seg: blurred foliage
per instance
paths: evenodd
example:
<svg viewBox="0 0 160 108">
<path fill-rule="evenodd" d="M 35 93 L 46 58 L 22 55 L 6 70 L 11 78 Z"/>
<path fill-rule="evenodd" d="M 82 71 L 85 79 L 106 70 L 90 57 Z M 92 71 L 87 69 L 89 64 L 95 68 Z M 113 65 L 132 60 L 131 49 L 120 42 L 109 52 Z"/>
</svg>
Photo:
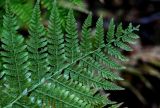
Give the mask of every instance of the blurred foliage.
<svg viewBox="0 0 160 108">
<path fill-rule="evenodd" d="M 18 16 L 18 21 L 19 21 L 18 23 L 23 27 L 27 26 L 27 21 L 28 23 L 30 19 L 30 15 L 32 14 L 33 5 L 35 2 L 35 0 L 10 0 L 11 2 L 11 8 L 14 13 Z M 60 12 L 60 16 L 63 27 L 65 27 L 65 17 L 63 16 L 66 16 L 68 12 L 69 9 L 72 9 L 83 12 L 88 13 L 88 11 L 86 9 L 85 5 L 82 0 L 57 0 L 58 4 L 59 4 Z M 52 7 L 52 2 L 53 4 L 54 0 L 41 0 L 41 6 L 42 10 L 46 11 L 50 11 Z M 0 31 L 1 33 L 2 21 L 4 13 L 5 4 L 5 0 L 0 0 L 0 15 L 1 13 L 0 20 Z M 43 13 L 44 19 L 42 20 L 45 20 L 45 17 L 48 17 L 45 12 Z M 49 13 L 51 12 L 46 12 Z"/>
<path fill-rule="evenodd" d="M 159 56 L 160 50 L 160 46 L 156 46 L 158 47 L 154 47 L 142 49 L 136 50 L 138 51 L 131 56 L 131 60 L 127 65 L 128 68 L 126 69 L 122 75 L 127 81 L 120 82 L 122 83 L 120 84 L 127 88 L 131 90 L 131 91 L 144 106 L 149 105 L 147 104 L 152 104 L 150 107 L 152 106 L 153 108 L 153 104 L 158 107 L 160 102 L 159 97 L 160 96 L 158 92 L 160 89 L 156 87 L 156 83 L 153 82 L 153 80 L 151 80 L 151 78 L 155 80 L 160 81 L 160 71 L 159 73 L 160 65 L 160 54 Z M 152 100 L 153 101 L 157 102 L 155 103 L 149 102 Z M 151 93 L 146 95 L 146 93 L 148 91 Z M 154 97 L 154 99 L 152 98 L 150 101 L 150 97 Z"/>
</svg>

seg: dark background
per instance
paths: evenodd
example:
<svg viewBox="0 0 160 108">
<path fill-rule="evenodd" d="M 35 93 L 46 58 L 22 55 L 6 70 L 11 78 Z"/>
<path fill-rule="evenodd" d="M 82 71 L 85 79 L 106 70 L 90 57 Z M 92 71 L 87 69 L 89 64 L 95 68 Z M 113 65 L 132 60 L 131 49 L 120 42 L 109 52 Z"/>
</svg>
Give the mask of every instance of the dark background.
<svg viewBox="0 0 160 108">
<path fill-rule="evenodd" d="M 111 93 L 110 98 L 112 100 L 119 102 L 124 102 L 122 106 L 120 107 L 139 108 L 160 108 L 160 45 L 160 0 L 85 0 L 85 2 L 89 11 L 93 12 L 93 17 L 94 15 L 93 22 L 93 26 L 95 26 L 95 21 L 96 23 L 98 16 L 103 16 L 105 21 L 104 25 L 106 30 L 107 30 L 109 19 L 114 18 L 116 23 L 122 22 L 124 25 L 124 27 L 128 25 L 130 21 L 131 22 L 135 25 L 140 25 L 140 30 L 138 33 L 140 37 L 136 45 L 133 46 L 134 50 L 132 53 L 124 52 L 125 54 L 131 58 L 131 62 L 125 65 L 130 68 L 120 74 L 126 80 L 122 82 L 118 82 L 120 85 L 126 88 L 124 91 L 106 91 L 107 93 Z M 79 22 L 82 23 L 86 17 L 87 15 L 83 13 L 79 13 L 78 18 Z"/>
</svg>

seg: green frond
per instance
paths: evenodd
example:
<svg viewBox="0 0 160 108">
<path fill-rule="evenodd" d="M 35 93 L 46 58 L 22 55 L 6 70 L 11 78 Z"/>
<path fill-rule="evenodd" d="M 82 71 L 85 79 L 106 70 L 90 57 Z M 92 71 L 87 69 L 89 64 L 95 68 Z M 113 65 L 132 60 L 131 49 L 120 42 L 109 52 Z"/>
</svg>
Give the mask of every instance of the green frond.
<svg viewBox="0 0 160 108">
<path fill-rule="evenodd" d="M 2 93 L 4 94 L 6 93 L 5 97 L 3 97 L 3 99 L 7 98 L 6 101 L 6 103 L 10 103 L 8 102 L 10 101 L 21 93 L 28 87 L 29 83 L 29 77 L 27 76 L 28 72 L 28 61 L 27 63 L 28 58 L 28 54 L 26 51 L 26 46 L 24 43 L 24 39 L 21 35 L 17 34 L 18 26 L 17 24 L 17 20 L 15 16 L 11 11 L 10 7 L 8 6 L 9 4 L 8 2 L 6 5 L 6 14 L 4 15 L 3 24 L 3 28 L 1 40 L 2 44 L 2 46 L 1 46 L 3 51 L 1 51 L 2 62 L 3 68 L 2 73 L 4 73 L 4 75 L 2 79 L 4 81 L 3 84 L 4 89 L 3 87 Z"/>
<path fill-rule="evenodd" d="M 122 41 L 130 44 L 134 44 L 137 42 L 135 42 L 137 38 L 138 40 L 139 36 L 138 35 L 134 33 L 134 31 L 138 31 L 139 30 L 139 26 L 135 27 L 133 27 L 131 23 L 130 23 L 127 29 L 124 30 L 124 34 L 122 38 Z"/>
<path fill-rule="evenodd" d="M 107 42 L 109 43 L 113 41 L 115 33 L 115 27 L 113 18 L 112 18 L 109 24 L 107 35 Z"/>
<path fill-rule="evenodd" d="M 122 78 L 121 78 L 116 74 L 110 71 L 110 69 L 107 69 L 100 64 L 100 63 L 96 61 L 92 58 L 91 57 L 85 60 L 84 58 L 83 62 L 84 64 L 88 64 L 86 65 L 91 68 L 93 70 L 99 71 L 98 72 L 98 74 L 102 76 L 102 78 L 105 78 L 111 80 L 122 80 Z"/>
<path fill-rule="evenodd" d="M 116 62 L 116 61 L 111 60 L 108 56 L 101 51 L 97 52 L 99 51 L 95 52 L 96 59 L 97 58 L 98 58 L 100 62 L 101 62 L 110 68 L 117 69 L 124 69 L 124 67 L 117 63 Z"/>
<path fill-rule="evenodd" d="M 90 85 L 92 88 L 92 86 L 96 88 L 104 88 L 106 90 L 122 90 L 124 89 L 120 87 L 111 82 L 107 81 L 108 80 L 103 79 L 98 75 L 95 76 L 94 74 L 89 74 L 91 73 L 86 72 L 82 69 L 77 68 L 77 69 L 74 70 L 69 68 L 66 70 L 70 71 L 70 72 L 75 74 L 75 76 L 76 74 L 79 80 L 77 80 L 83 83 L 83 84 Z"/>
<path fill-rule="evenodd" d="M 54 81 L 55 86 L 60 87 L 61 87 L 66 90 L 69 91 L 74 94 L 78 97 L 85 101 L 86 102 L 91 104 L 94 105 L 102 103 L 104 104 L 105 99 L 101 96 L 94 96 L 94 92 L 92 92 L 90 88 L 86 86 L 81 83 L 77 82 L 79 81 L 68 80 L 66 79 L 62 76 L 54 75 L 54 77 L 52 79 L 53 83 Z"/>
<path fill-rule="evenodd" d="M 36 97 L 40 97 L 36 99 L 39 101 L 38 104 L 40 107 L 45 106 L 43 107 L 48 106 L 50 105 L 50 107 L 65 108 L 91 108 L 91 104 L 86 104 L 88 103 L 82 100 L 78 97 L 72 93 L 60 87 L 56 87 L 54 84 L 50 83 L 49 83 L 47 84 L 46 84 L 42 86 L 33 93 L 32 96 L 33 98 L 35 95 L 35 99 Z"/>
<path fill-rule="evenodd" d="M 91 38 L 90 34 L 91 36 L 91 27 L 90 29 L 92 22 L 92 18 L 91 14 L 89 15 L 88 16 L 84 23 L 82 27 L 82 32 L 81 47 L 82 54 L 83 52 L 84 54 L 90 51 L 91 51 L 92 47 L 92 44 L 90 38 Z"/>
<path fill-rule="evenodd" d="M 123 50 L 128 51 L 132 51 L 133 49 L 127 44 L 123 42 L 119 41 L 115 41 L 114 44 L 114 45 Z"/>
<path fill-rule="evenodd" d="M 131 37 L 131 33 L 132 35 L 134 31 L 138 30 L 138 28 L 136 28 L 132 27 L 131 23 L 126 30 L 123 30 L 121 22 L 118 26 L 116 32 L 115 30 L 115 26 L 113 20 L 113 18 L 110 22 L 109 27 L 107 34 L 108 42 L 107 46 L 108 54 L 115 57 L 116 58 L 122 61 L 127 61 L 128 59 L 122 54 L 121 53 L 119 49 L 121 49 L 127 51 L 132 51 L 132 49 L 128 44 L 132 43 L 133 41 L 133 37 Z"/>
<path fill-rule="evenodd" d="M 59 15 L 58 10 L 56 4 L 55 2 L 51 11 L 50 20 L 49 18 L 48 34 L 48 49 L 49 55 L 48 57 L 49 63 L 51 67 L 50 72 L 52 72 L 52 73 L 59 70 L 64 64 L 65 57 L 64 52 L 64 36 L 62 32 L 61 25 L 59 17 Z"/>
<path fill-rule="evenodd" d="M 127 59 L 123 54 L 122 56 L 122 53 L 118 50 L 119 49 L 111 45 L 108 45 L 107 47 L 108 53 L 109 55 L 114 57 L 122 61 L 128 61 L 128 57 Z"/>
<path fill-rule="evenodd" d="M 74 17 L 73 10 L 69 10 L 68 15 L 66 15 L 66 20 L 65 32 L 63 31 L 59 6 L 54 2 L 53 4 L 46 34 L 44 26 L 41 21 L 40 0 L 37 0 L 35 5 L 33 11 L 29 25 L 29 38 L 26 44 L 24 44 L 24 39 L 21 35 L 17 34 L 18 26 L 16 17 L 12 12 L 10 6 L 6 5 L 6 15 L 4 16 L 3 29 L 1 40 L 2 44 L 1 49 L 0 61 L 2 61 L 2 67 L 0 63 L 0 107 L 30 108 L 31 107 L 37 108 L 42 107 L 51 108 L 49 107 L 58 108 L 101 108 L 106 105 L 115 104 L 115 102 L 110 101 L 107 96 L 102 95 L 99 91 L 100 89 L 111 90 L 124 90 L 113 82 L 119 80 L 124 80 L 116 74 L 116 70 L 125 68 L 119 63 L 128 59 L 121 53 L 121 50 L 131 51 L 129 44 L 139 37 L 133 32 L 138 31 L 138 26 L 133 28 L 132 24 L 129 24 L 128 28 L 124 29 L 120 23 L 116 29 L 112 18 L 108 28 L 106 46 L 104 42 L 103 18 L 99 18 L 96 24 L 96 30 L 94 38 L 90 36 L 91 32 L 92 18 L 91 14 L 86 19 L 80 32 L 82 36 L 79 40 L 79 38 L 76 21 Z M 91 38 L 96 41 L 92 42 Z M 70 1 L 74 3 L 74 0 Z"/>
<path fill-rule="evenodd" d="M 67 52 L 65 52 L 67 60 L 67 62 L 73 62 L 80 54 L 78 39 L 78 35 L 77 24 L 73 14 L 73 12 L 71 9 L 68 14 L 67 19 L 66 32 L 67 32 L 66 36 L 65 51 Z"/>
<path fill-rule="evenodd" d="M 123 35 L 124 29 L 123 31 L 122 23 L 120 23 L 117 28 L 116 31 L 115 35 L 117 38 Z"/>
<path fill-rule="evenodd" d="M 114 45 L 123 50 L 128 51 L 132 51 L 133 49 L 128 45 L 129 44 L 125 42 L 128 42 L 124 40 L 127 38 L 130 38 L 124 33 L 124 31 L 122 27 L 122 23 L 120 23 L 117 28 L 115 35 L 117 38 L 115 42 L 114 40 Z M 122 36 L 122 40 L 121 42 L 121 38 Z M 127 39 L 127 40 L 128 40 L 129 39 Z"/>
<path fill-rule="evenodd" d="M 47 55 L 46 50 L 47 52 L 47 41 L 45 35 L 46 34 L 43 24 L 41 23 L 40 16 L 40 9 L 39 2 L 41 1 L 37 0 L 37 2 L 33 10 L 33 13 L 30 21 L 29 28 L 29 32 L 30 36 L 28 41 L 27 42 L 28 48 L 27 46 L 29 54 L 30 68 L 32 79 L 34 81 L 40 80 L 45 75 L 48 70 Z"/>
<path fill-rule="evenodd" d="M 96 24 L 96 28 L 95 39 L 95 47 L 98 48 L 104 45 L 104 30 L 103 23 L 103 19 L 104 18 L 100 17 L 97 22 Z"/>
</svg>

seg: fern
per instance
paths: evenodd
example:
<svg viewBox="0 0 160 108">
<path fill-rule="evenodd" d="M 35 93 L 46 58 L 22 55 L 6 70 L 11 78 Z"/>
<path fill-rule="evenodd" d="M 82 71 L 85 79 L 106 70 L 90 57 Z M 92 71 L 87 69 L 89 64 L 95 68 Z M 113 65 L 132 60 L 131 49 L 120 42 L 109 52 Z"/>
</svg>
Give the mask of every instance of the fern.
<svg viewBox="0 0 160 108">
<path fill-rule="evenodd" d="M 120 90 L 124 89 L 115 84 L 114 81 L 123 79 L 118 76 L 117 70 L 125 68 L 118 63 L 128 59 L 122 54 L 120 50 L 132 51 L 128 44 L 133 43 L 133 41 L 139 37 L 133 32 L 138 30 L 138 26 L 134 28 L 131 23 L 127 29 L 123 29 L 120 23 L 116 29 L 116 27 L 113 20 L 111 20 L 107 34 L 107 42 L 105 43 L 104 39 L 105 39 L 103 27 L 103 19 L 99 18 L 96 25 L 96 32 L 94 38 L 94 42 L 91 41 L 91 26 L 92 18 L 91 13 L 84 22 L 82 29 L 82 37 L 79 39 L 76 20 L 75 20 L 73 11 L 70 9 L 67 15 L 65 33 L 62 28 L 59 11 L 56 1 L 53 4 L 49 21 L 48 28 L 45 29 L 41 21 L 40 0 L 37 0 L 32 13 L 32 16 L 29 23 L 29 38 L 25 44 L 23 36 L 17 34 L 18 26 L 17 19 L 11 10 L 9 0 L 6 5 L 6 13 L 3 20 L 3 30 L 1 39 L 2 45 L 1 57 L 2 59 L 2 64 L 0 76 L 0 106 L 5 108 L 10 107 L 22 108 L 31 107 L 74 108 L 101 108 L 106 105 L 111 106 L 109 105 L 115 104 L 110 107 L 118 107 L 119 105 L 109 100 L 107 96 L 104 96 L 99 93 L 99 89 L 112 90 Z"/>
</svg>

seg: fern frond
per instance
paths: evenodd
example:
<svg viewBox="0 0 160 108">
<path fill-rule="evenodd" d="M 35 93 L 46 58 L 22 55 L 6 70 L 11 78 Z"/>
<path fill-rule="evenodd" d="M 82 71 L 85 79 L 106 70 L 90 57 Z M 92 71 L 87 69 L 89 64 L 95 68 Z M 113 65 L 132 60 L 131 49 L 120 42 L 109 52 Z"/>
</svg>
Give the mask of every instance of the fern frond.
<svg viewBox="0 0 160 108">
<path fill-rule="evenodd" d="M 95 47 L 98 48 L 102 46 L 104 46 L 104 30 L 103 23 L 103 19 L 100 17 L 97 22 L 96 24 L 96 28 L 95 39 Z"/>
<path fill-rule="evenodd" d="M 90 88 L 86 86 L 81 83 L 77 82 L 79 81 L 68 80 L 66 79 L 62 76 L 55 75 L 51 80 L 55 83 L 55 86 L 64 88 L 65 90 L 69 91 L 74 94 L 78 97 L 87 102 L 88 103 L 95 105 L 97 104 L 104 103 L 105 99 L 101 96 L 94 96 L 94 92 L 92 92 Z"/>
<path fill-rule="evenodd" d="M 50 72 L 52 72 L 52 73 L 59 70 L 62 66 L 63 67 L 65 59 L 64 50 L 64 36 L 62 32 L 61 25 L 59 17 L 58 9 L 57 8 L 56 3 L 54 3 L 53 8 L 52 8 L 50 17 L 49 21 L 48 32 L 48 46 L 49 58 L 48 56 L 49 63 L 51 67 Z"/>
<path fill-rule="evenodd" d="M 62 87 L 58 87 L 51 83 L 48 83 L 48 84 L 41 86 L 41 88 L 36 90 L 35 92 L 36 95 L 35 96 L 38 97 L 36 96 L 37 94 L 39 98 L 40 96 L 40 99 L 36 98 L 39 100 L 39 106 L 45 106 L 48 102 L 50 105 L 50 107 L 59 106 L 56 108 L 59 108 L 61 104 L 64 108 L 90 108 L 90 104 L 86 104 L 88 103 L 82 100 L 72 93 L 66 90 L 61 88 Z M 34 97 L 34 93 L 31 95 Z M 58 103 L 58 105 L 55 104 Z"/>
<path fill-rule="evenodd" d="M 112 60 L 105 54 L 101 51 L 97 52 L 99 51 L 95 52 L 95 56 L 100 59 L 98 60 L 103 63 L 109 67 L 109 68 L 116 69 L 123 69 L 126 67 L 124 67 L 119 64 L 115 62 L 117 61 Z"/>
<path fill-rule="evenodd" d="M 6 104 L 7 102 L 9 103 L 10 101 L 21 93 L 28 87 L 29 83 L 29 78 L 27 77 L 28 71 L 28 65 L 29 65 L 27 61 L 28 59 L 28 54 L 26 51 L 26 46 L 24 43 L 24 38 L 20 35 L 17 34 L 17 31 L 18 27 L 16 18 L 14 14 L 12 13 L 8 2 L 7 1 L 6 8 L 6 14 L 4 15 L 3 24 L 3 30 L 1 39 L 2 45 L 2 49 L 1 53 L 3 64 L 2 62 L 3 68 L 3 73 L 6 74 L 2 77 L 5 77 L 1 80 L 4 80 L 3 87 L 4 87 L 2 93 L 6 94 L 4 95 L 6 96 L 2 99 L 8 98 L 6 100 Z"/>
<path fill-rule="evenodd" d="M 139 26 L 135 27 L 133 27 L 131 23 L 130 23 L 127 29 L 124 30 L 124 34 L 122 38 L 122 41 L 128 43 L 133 44 L 137 43 L 135 42 L 136 40 L 137 39 L 140 37 L 138 35 L 133 32 L 134 31 L 138 31 L 139 30 Z"/>
<path fill-rule="evenodd" d="M 108 54 L 122 61 L 128 61 L 128 57 L 127 59 L 123 54 L 122 56 L 122 53 L 118 50 L 119 49 L 113 46 L 109 45 L 107 46 L 108 52 Z"/>
<path fill-rule="evenodd" d="M 121 41 L 121 38 L 118 38 L 123 36 L 124 39 L 124 35 L 123 34 L 124 32 L 123 28 L 122 28 L 122 23 L 120 23 L 118 26 L 115 35 L 117 37 L 117 40 L 114 43 L 115 46 L 119 47 L 119 48 L 121 48 L 122 50 L 125 50 L 125 51 L 132 51 L 133 49 L 126 43 L 124 41 Z M 124 40 L 122 39 L 122 40 Z"/>
<path fill-rule="evenodd" d="M 109 24 L 107 35 L 107 42 L 110 43 L 113 41 L 115 33 L 115 27 L 113 18 L 112 18 Z"/>
<path fill-rule="evenodd" d="M 78 69 L 74 70 L 69 68 L 67 70 L 75 74 L 79 78 L 78 82 L 79 81 L 85 84 L 90 85 L 96 88 L 104 88 L 106 90 L 122 90 L 122 88 L 118 86 L 113 83 L 103 79 L 98 75 L 96 77 L 93 73 L 92 76 L 90 73 L 86 72 L 82 69 L 76 68 Z"/>
<path fill-rule="evenodd" d="M 83 54 L 87 53 L 87 52 L 91 51 L 92 47 L 92 44 L 90 40 L 91 28 L 90 29 L 92 21 L 92 17 L 91 14 L 89 15 L 88 16 L 84 23 L 82 27 L 82 35 L 81 46 L 81 50 Z"/>
<path fill-rule="evenodd" d="M 123 79 L 119 77 L 119 76 L 112 72 L 108 69 L 104 68 L 100 63 L 96 61 L 92 58 L 91 57 L 85 60 L 85 58 L 83 61 L 86 65 L 87 63 L 88 68 L 89 67 L 93 70 L 97 70 L 99 75 L 102 75 L 102 77 L 110 80 L 121 80 Z"/>
<path fill-rule="evenodd" d="M 117 37 L 117 38 L 123 35 L 124 31 L 122 25 L 122 23 L 120 23 L 117 28 L 116 30 L 115 37 Z"/>
<path fill-rule="evenodd" d="M 73 12 L 71 9 L 68 14 L 67 18 L 66 33 L 67 31 L 66 38 L 66 42 L 65 46 L 66 50 L 65 51 L 67 52 L 65 52 L 67 60 L 67 62 L 72 62 L 80 55 L 79 52 L 80 54 L 79 48 L 78 37 L 77 24 L 73 14 Z"/>
<path fill-rule="evenodd" d="M 120 23 L 119 27 L 118 25 L 117 32 L 115 32 L 115 26 L 114 21 L 112 18 L 111 21 L 110 21 L 108 30 L 107 35 L 107 40 L 108 38 L 107 42 L 108 42 L 107 46 L 108 54 L 115 57 L 116 58 L 122 61 L 128 61 L 128 59 L 122 54 L 121 53 L 118 49 L 119 48 L 121 48 L 127 50 L 131 50 L 131 48 L 127 45 L 121 42 L 121 39 L 123 35 L 122 32 L 123 34 L 123 30 Z"/>
<path fill-rule="evenodd" d="M 118 49 L 120 48 L 121 49 L 127 51 L 132 51 L 132 48 L 127 44 L 133 44 L 133 40 L 138 38 L 138 36 L 132 32 L 139 30 L 138 29 L 138 25 L 137 27 L 133 27 L 132 24 L 129 24 L 128 28 L 125 30 L 123 30 L 122 25 L 123 24 L 119 24 L 116 31 L 115 32 L 115 27 L 113 19 L 110 22 L 108 31 L 107 35 L 108 39 L 108 46 L 107 44 L 108 54 L 112 55 L 110 56 L 114 56 L 114 57 L 123 61 L 128 61 L 128 60 L 125 56 L 124 57 Z M 117 38 L 114 38 L 115 37 Z"/>
<path fill-rule="evenodd" d="M 47 64 L 48 66 L 47 59 L 47 52 L 46 54 L 47 48 L 47 41 L 45 35 L 46 34 L 43 24 L 41 23 L 40 16 L 40 9 L 39 2 L 41 1 L 37 0 L 37 2 L 33 10 L 33 12 L 31 20 L 29 26 L 29 32 L 30 36 L 28 42 L 27 41 L 28 48 L 27 46 L 29 54 L 30 68 L 32 79 L 34 81 L 40 80 L 45 75 L 48 70 Z"/>
<path fill-rule="evenodd" d="M 120 41 L 116 41 L 115 43 L 114 41 L 114 45 L 123 50 L 128 51 L 132 51 L 133 50 L 130 46 L 125 43 Z"/>
<path fill-rule="evenodd" d="M 123 30 L 121 23 L 116 30 L 114 23 L 112 19 L 109 25 L 109 29 L 107 35 L 107 40 L 105 46 L 104 39 L 103 19 L 99 18 L 96 24 L 96 30 L 94 38 L 96 41 L 91 43 L 90 37 L 92 17 L 89 15 L 84 24 L 82 28 L 82 38 L 80 42 L 78 35 L 77 24 L 72 10 L 70 10 L 67 16 L 66 28 L 66 32 L 64 34 L 61 28 L 61 23 L 60 19 L 59 10 L 55 2 L 51 11 L 48 28 L 48 34 L 47 34 L 43 25 L 40 18 L 40 0 L 37 0 L 36 4 L 33 11 L 29 26 L 29 32 L 30 36 L 27 42 L 27 47 L 24 43 L 24 38 L 16 33 L 18 28 L 16 18 L 9 7 L 6 8 L 6 14 L 4 17 L 3 30 L 2 39 L 1 37 L 2 45 L 2 49 L 1 53 L 2 59 L 2 71 L 0 74 L 0 89 L 2 88 L 0 95 L 4 100 L 0 99 L 0 103 L 2 107 L 12 107 L 19 108 L 38 107 L 71 108 L 93 108 L 102 107 L 107 104 L 114 104 L 114 102 L 109 101 L 107 97 L 106 98 L 99 93 L 99 89 L 112 90 L 122 90 L 122 88 L 116 85 L 113 81 L 118 80 L 123 80 L 115 73 L 111 71 L 123 68 L 118 62 L 125 61 L 126 57 L 121 53 L 121 49 L 129 50 L 127 45 L 132 42 L 126 39 L 127 35 L 131 39 L 135 39 L 138 37 L 133 32 L 138 30 L 138 27 L 134 27 L 130 24 L 128 28 Z M 116 62 L 116 60 L 120 61 Z"/>
</svg>

